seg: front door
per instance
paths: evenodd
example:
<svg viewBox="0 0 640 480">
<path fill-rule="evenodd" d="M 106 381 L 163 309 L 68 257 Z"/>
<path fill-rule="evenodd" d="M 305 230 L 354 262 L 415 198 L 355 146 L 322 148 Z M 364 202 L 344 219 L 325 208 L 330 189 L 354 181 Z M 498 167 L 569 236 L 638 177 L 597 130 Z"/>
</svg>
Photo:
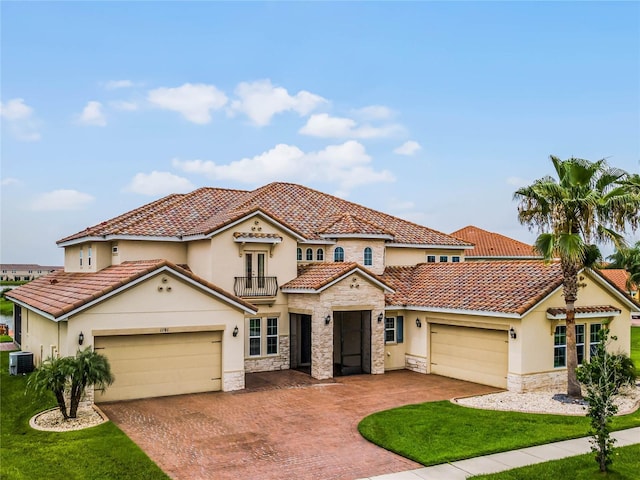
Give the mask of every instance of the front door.
<svg viewBox="0 0 640 480">
<path fill-rule="evenodd" d="M 311 362 L 311 315 L 298 314 L 290 313 L 290 368 L 300 370 L 310 374 Z"/>
<path fill-rule="evenodd" d="M 246 288 L 265 288 L 265 268 L 266 254 L 261 252 L 247 252 L 245 255 L 245 283 Z"/>
<path fill-rule="evenodd" d="M 334 342 L 334 358 L 337 362 L 334 375 L 348 375 L 364 373 L 370 373 L 371 369 L 371 330 L 370 326 L 371 320 L 371 311 L 345 311 L 343 312 L 334 312 L 334 337 L 336 341 Z M 335 352 L 336 348 L 339 352 Z"/>
</svg>

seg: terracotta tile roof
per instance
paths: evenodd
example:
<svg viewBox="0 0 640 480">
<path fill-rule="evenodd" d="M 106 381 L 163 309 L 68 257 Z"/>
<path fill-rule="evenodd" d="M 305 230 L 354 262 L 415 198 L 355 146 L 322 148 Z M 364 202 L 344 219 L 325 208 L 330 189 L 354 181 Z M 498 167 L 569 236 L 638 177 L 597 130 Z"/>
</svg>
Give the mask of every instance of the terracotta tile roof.
<svg viewBox="0 0 640 480">
<path fill-rule="evenodd" d="M 599 306 L 576 307 L 575 311 L 577 315 L 584 314 L 605 314 L 609 313 L 616 314 L 621 314 L 621 309 L 608 305 L 603 305 Z M 564 318 L 566 315 L 566 309 L 563 307 L 553 307 L 547 309 L 547 315 L 554 317 L 560 317 Z"/>
<path fill-rule="evenodd" d="M 562 273 L 559 262 L 548 264 L 536 260 L 510 261 L 497 260 L 489 262 L 427 263 L 409 267 L 387 267 L 382 278 L 396 290 L 395 294 L 387 295 L 387 304 L 391 306 L 413 306 L 438 309 L 480 311 L 522 315 L 562 284 Z"/>
<path fill-rule="evenodd" d="M 623 292 L 627 293 L 629 289 L 627 285 L 627 282 L 629 278 L 629 274 L 626 270 L 622 269 L 602 269 L 597 271 L 610 282 Z M 633 286 L 638 287 L 632 284 Z"/>
<path fill-rule="evenodd" d="M 321 228 L 317 233 L 326 235 L 335 234 L 361 234 L 384 235 L 392 235 L 390 231 L 372 222 L 363 219 L 349 213 L 345 213 L 335 218 L 331 219 L 327 226 Z"/>
<path fill-rule="evenodd" d="M 252 311 L 256 311 L 255 307 L 249 303 L 196 276 L 188 270 L 164 260 L 129 261 L 109 267 L 95 273 L 76 273 L 60 271 L 36 279 L 5 294 L 8 299 L 16 300 L 56 318 L 63 316 L 132 282 L 163 267 L 167 267 L 191 279 Z"/>
<path fill-rule="evenodd" d="M 519 257 L 530 258 L 541 258 L 541 255 L 534 251 L 533 246 L 505 236 L 500 234 L 487 231 L 474 226 L 467 226 L 450 234 L 455 237 L 475 245 L 473 249 L 466 252 L 465 257 L 482 257 L 515 258 Z"/>
<path fill-rule="evenodd" d="M 333 263 L 323 263 L 304 265 L 298 266 L 298 276 L 281 287 L 282 291 L 293 290 L 309 290 L 310 292 L 317 291 L 357 269 L 381 284 L 391 289 L 387 282 L 379 276 L 371 272 L 364 267 L 354 262 L 335 262 Z"/>
<path fill-rule="evenodd" d="M 403 244 L 421 244 L 466 247 L 467 243 L 451 236 L 300 185 L 287 183 L 272 183 L 252 191 L 229 190 L 213 188 L 202 188 L 188 194 L 171 195 L 62 239 L 58 243 L 94 236 L 124 235 L 158 237 L 165 236 L 178 237 L 210 234 L 254 212 L 261 211 L 307 240 L 318 240 L 322 238 L 320 232 L 328 227 L 327 223 L 347 214 L 351 216 L 350 227 L 342 226 L 352 233 L 360 233 L 383 232 L 393 236 L 395 242 Z"/>
</svg>

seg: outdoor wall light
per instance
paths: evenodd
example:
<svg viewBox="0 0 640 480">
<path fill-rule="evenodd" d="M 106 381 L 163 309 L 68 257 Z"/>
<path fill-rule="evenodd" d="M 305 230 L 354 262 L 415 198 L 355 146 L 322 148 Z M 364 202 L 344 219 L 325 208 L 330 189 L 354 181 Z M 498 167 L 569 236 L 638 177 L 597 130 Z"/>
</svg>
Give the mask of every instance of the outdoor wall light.
<svg viewBox="0 0 640 480">
<path fill-rule="evenodd" d="M 377 318 L 378 323 L 381 323 L 384 318 L 384 314 L 382 313 L 380 313 Z"/>
<path fill-rule="evenodd" d="M 84 335 L 81 331 L 78 337 L 78 343 L 79 345 L 83 345 L 84 339 Z"/>
<path fill-rule="evenodd" d="M 417 327 L 417 328 L 421 328 L 422 325 L 420 319 L 418 318 L 417 317 L 415 322 Z"/>
<path fill-rule="evenodd" d="M 509 331 L 510 337 L 512 339 L 516 339 L 517 335 L 515 330 L 512 326 Z"/>
<path fill-rule="evenodd" d="M 237 337 L 237 336 L 239 332 L 238 326 L 236 325 L 233 330 L 232 335 L 233 333 L 233 337 Z"/>
<path fill-rule="evenodd" d="M 331 316 L 329 315 L 328 314 L 325 318 L 325 325 L 329 325 L 329 324 L 331 320 Z"/>
</svg>

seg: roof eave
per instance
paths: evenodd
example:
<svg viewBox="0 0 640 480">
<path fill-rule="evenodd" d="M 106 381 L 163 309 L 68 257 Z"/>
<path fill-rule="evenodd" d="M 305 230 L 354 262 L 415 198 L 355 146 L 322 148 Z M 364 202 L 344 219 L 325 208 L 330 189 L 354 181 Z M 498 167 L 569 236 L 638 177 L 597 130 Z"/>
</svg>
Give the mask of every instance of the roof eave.
<svg viewBox="0 0 640 480">
<path fill-rule="evenodd" d="M 409 310 L 434 313 L 444 313 L 479 316 L 490 317 L 494 317 L 516 319 L 522 319 L 526 314 L 520 314 L 512 312 L 500 312 L 494 311 L 474 310 L 456 309 L 436 307 L 413 305 L 394 305 L 390 304 L 385 306 L 385 311 L 398 310 Z"/>
<path fill-rule="evenodd" d="M 184 240 L 179 236 L 154 236 L 132 235 L 122 235 L 112 234 L 114 235 L 89 236 L 77 238 L 65 241 L 60 241 L 56 242 L 59 247 L 65 247 L 90 242 L 99 242 L 110 241 L 127 240 L 138 241 L 142 240 L 147 241 L 172 242 L 181 242 Z"/>
<path fill-rule="evenodd" d="M 426 248 L 430 249 L 453 250 L 467 250 L 475 247 L 471 245 L 451 245 L 429 244 L 423 244 L 403 243 L 399 243 L 395 242 L 386 244 L 387 247 L 412 248 L 419 248 L 423 249 Z"/>
</svg>

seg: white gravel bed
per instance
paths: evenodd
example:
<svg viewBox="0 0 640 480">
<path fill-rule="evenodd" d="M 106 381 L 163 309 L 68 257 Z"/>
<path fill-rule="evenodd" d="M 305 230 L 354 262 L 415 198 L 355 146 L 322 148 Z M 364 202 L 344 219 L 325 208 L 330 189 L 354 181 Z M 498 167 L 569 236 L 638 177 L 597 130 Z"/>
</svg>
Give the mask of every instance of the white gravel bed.
<svg viewBox="0 0 640 480">
<path fill-rule="evenodd" d="M 78 408 L 77 414 L 77 418 L 65 420 L 57 407 L 40 413 L 31 418 L 30 423 L 31 427 L 38 430 L 63 432 L 66 431 L 78 430 L 95 426 L 108 421 L 107 417 L 96 406 L 83 405 Z"/>
<path fill-rule="evenodd" d="M 554 396 L 563 396 L 564 392 L 546 390 L 526 393 L 503 392 L 472 397 L 453 399 L 454 403 L 473 408 L 509 411 L 517 411 L 529 413 L 543 413 L 565 415 L 586 415 L 588 408 L 585 402 L 564 402 L 554 398 Z M 633 388 L 625 389 L 614 402 L 619 406 L 618 415 L 627 414 L 636 410 L 640 405 L 640 385 Z"/>
</svg>

